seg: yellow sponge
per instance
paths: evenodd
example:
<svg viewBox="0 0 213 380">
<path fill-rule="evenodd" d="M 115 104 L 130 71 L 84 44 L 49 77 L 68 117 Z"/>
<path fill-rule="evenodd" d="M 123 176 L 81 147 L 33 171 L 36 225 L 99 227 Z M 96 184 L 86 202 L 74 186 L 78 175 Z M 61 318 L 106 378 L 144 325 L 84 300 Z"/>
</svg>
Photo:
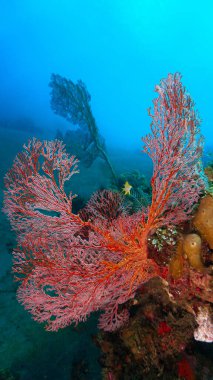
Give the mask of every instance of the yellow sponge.
<svg viewBox="0 0 213 380">
<path fill-rule="evenodd" d="M 198 209 L 193 220 L 193 222 L 196 228 L 199 232 L 200 233 L 204 240 L 206 240 L 209 245 L 210 248 L 213 249 L 213 198 L 211 195 L 207 195 L 202 199 Z"/>
<path fill-rule="evenodd" d="M 182 235 L 177 245 L 176 255 L 171 259 L 169 266 L 169 270 L 173 278 L 177 279 L 181 277 L 183 273 L 184 267 L 184 259 L 188 260 L 190 266 L 197 270 L 201 271 L 205 268 L 202 261 L 201 249 L 202 243 L 200 236 L 194 233 L 190 233 L 192 234 Z"/>
<path fill-rule="evenodd" d="M 186 255 L 189 262 L 190 266 L 198 270 L 202 270 L 204 268 L 201 257 L 201 240 L 200 236 L 194 233 L 192 233 L 184 236 L 183 243 L 183 253 Z"/>
</svg>

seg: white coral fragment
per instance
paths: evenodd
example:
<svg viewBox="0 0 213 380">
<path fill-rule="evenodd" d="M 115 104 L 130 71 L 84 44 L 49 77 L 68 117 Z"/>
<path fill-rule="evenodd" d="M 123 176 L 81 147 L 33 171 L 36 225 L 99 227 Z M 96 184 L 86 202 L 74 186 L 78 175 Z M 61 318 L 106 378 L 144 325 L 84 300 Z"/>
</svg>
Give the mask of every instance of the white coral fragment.
<svg viewBox="0 0 213 380">
<path fill-rule="evenodd" d="M 206 306 L 204 307 L 200 307 L 198 313 L 196 317 L 196 320 L 198 324 L 198 328 L 194 331 L 194 338 L 199 341 L 206 342 L 210 343 L 213 342 L 213 325 L 212 316 L 210 311 L 210 307 Z"/>
</svg>

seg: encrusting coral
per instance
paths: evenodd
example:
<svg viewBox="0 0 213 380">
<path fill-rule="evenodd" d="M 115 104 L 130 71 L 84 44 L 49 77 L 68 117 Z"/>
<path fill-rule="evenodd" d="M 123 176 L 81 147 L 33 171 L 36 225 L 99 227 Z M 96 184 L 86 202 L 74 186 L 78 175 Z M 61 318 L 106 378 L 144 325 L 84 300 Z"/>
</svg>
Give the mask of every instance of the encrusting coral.
<svg viewBox="0 0 213 380">
<path fill-rule="evenodd" d="M 98 333 L 97 344 L 101 347 L 102 355 L 100 360 L 103 367 L 103 379 L 109 380 L 107 376 L 109 369 L 113 369 L 113 380 L 130 379 L 138 380 L 143 379 L 163 379 L 160 375 L 164 371 L 170 372 L 170 377 L 164 377 L 172 380 L 172 369 L 177 361 L 177 355 L 185 350 L 186 346 L 191 342 L 193 336 L 193 332 L 196 327 L 196 322 L 193 315 L 185 309 L 176 304 L 168 292 L 166 282 L 158 278 L 154 278 L 144 285 L 140 292 L 138 292 L 130 309 L 131 317 L 127 326 L 113 334 L 102 332 Z"/>
<path fill-rule="evenodd" d="M 49 142 L 31 141 L 17 157 L 12 168 L 5 178 L 5 210 L 18 237 L 18 247 L 14 252 L 14 270 L 16 278 L 21 283 L 18 292 L 18 299 L 32 314 L 35 320 L 47 323 L 47 329 L 54 330 L 85 320 L 90 313 L 97 310 L 104 311 L 99 320 L 99 327 L 107 331 L 114 331 L 127 323 L 129 315 L 126 303 L 133 298 L 144 283 L 155 277 L 166 277 L 167 263 L 158 264 L 159 257 L 149 252 L 149 238 L 158 228 L 176 225 L 188 220 L 205 187 L 200 160 L 202 152 L 202 138 L 199 132 L 199 118 L 191 98 L 182 84 L 180 74 L 170 74 L 156 86 L 157 97 L 154 101 L 153 111 L 149 110 L 151 121 L 151 133 L 143 139 L 145 152 L 150 156 L 153 162 L 152 191 L 152 201 L 148 207 L 130 215 L 121 205 L 119 198 L 112 192 L 93 197 L 89 204 L 89 219 L 73 213 L 72 202 L 74 196 L 65 194 L 64 185 L 77 171 L 77 160 L 66 153 L 63 144 L 58 141 Z"/>
</svg>

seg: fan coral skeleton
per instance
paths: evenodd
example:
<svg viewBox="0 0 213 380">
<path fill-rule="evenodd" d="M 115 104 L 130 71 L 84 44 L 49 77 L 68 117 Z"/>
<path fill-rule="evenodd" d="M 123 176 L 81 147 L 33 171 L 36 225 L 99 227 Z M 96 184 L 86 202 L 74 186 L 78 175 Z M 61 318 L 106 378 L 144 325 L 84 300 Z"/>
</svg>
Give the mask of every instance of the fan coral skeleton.
<svg viewBox="0 0 213 380">
<path fill-rule="evenodd" d="M 32 314 L 35 320 L 47 323 L 48 330 L 57 330 L 74 322 L 84 321 L 91 312 L 98 310 L 105 311 L 100 317 L 99 326 L 107 331 L 112 331 L 123 325 L 128 319 L 128 312 L 122 304 L 134 296 L 137 289 L 151 278 L 161 275 L 161 269 L 153 259 L 149 258 L 147 243 L 148 238 L 158 227 L 171 226 L 187 220 L 204 187 L 201 171 L 200 158 L 202 151 L 202 140 L 199 134 L 199 119 L 192 100 L 182 83 L 180 74 L 170 74 L 156 86 L 157 98 L 153 101 L 154 107 L 149 112 L 151 119 L 151 134 L 144 138 L 144 150 L 153 160 L 152 201 L 148 209 L 129 215 L 122 207 L 122 202 L 116 193 L 111 192 L 95 195 L 87 208 L 88 218 L 80 217 L 86 213 L 74 214 L 72 210 L 73 194 L 67 195 L 64 190 L 64 183 L 77 173 L 77 159 L 68 156 L 62 143 L 56 140 L 52 142 L 32 140 L 17 157 L 12 168 L 6 176 L 5 211 L 18 235 L 18 248 L 13 252 L 15 278 L 21 282 L 18 291 L 18 299 Z"/>
</svg>

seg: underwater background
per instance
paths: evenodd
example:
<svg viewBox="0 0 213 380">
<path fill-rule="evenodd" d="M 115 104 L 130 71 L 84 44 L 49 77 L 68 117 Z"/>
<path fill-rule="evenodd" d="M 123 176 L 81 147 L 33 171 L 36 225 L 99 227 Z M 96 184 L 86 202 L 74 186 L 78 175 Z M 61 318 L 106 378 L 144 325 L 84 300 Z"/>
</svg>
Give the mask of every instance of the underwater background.
<svg viewBox="0 0 213 380">
<path fill-rule="evenodd" d="M 115 170 L 119 175 L 133 171 L 149 184 L 152 172 L 151 161 L 141 152 L 142 146 L 141 138 L 149 132 L 150 122 L 147 111 L 155 97 L 154 88 L 159 81 L 170 73 L 180 72 L 184 83 L 194 100 L 202 120 L 201 131 L 205 138 L 204 165 L 213 162 L 213 69 L 213 4 L 211 0 L 198 1 L 168 0 L 59 0 L 46 1 L 38 0 L 0 0 L 0 198 L 2 207 L 5 174 L 11 166 L 15 156 L 29 138 L 52 139 L 62 136 L 65 143 L 70 141 L 67 131 L 76 130 L 77 126 L 55 113 L 51 106 L 51 90 L 49 84 L 53 73 L 69 79 L 75 83 L 80 79 L 84 82 L 91 97 L 91 108 L 108 156 Z M 5 215 L 1 212 L 0 219 L 0 363 L 0 379 L 39 380 L 39 379 L 56 380 L 101 379 L 101 366 L 97 363 L 100 353 L 92 338 L 97 332 L 97 315 L 92 315 L 87 322 L 76 327 L 72 326 L 58 332 L 46 332 L 43 326 L 33 321 L 30 315 L 16 300 L 17 285 L 13 280 L 11 272 L 12 261 L 11 253 L 16 243 L 15 239 Z M 110 187 L 108 167 L 100 157 L 93 158 L 87 166 L 80 162 L 80 173 L 73 181 L 71 190 L 79 195 L 79 202 L 85 203 L 94 191 Z M 212 357 L 211 344 L 198 344 L 200 351 L 210 358 Z M 209 373 L 207 379 L 213 378 Z"/>
</svg>

